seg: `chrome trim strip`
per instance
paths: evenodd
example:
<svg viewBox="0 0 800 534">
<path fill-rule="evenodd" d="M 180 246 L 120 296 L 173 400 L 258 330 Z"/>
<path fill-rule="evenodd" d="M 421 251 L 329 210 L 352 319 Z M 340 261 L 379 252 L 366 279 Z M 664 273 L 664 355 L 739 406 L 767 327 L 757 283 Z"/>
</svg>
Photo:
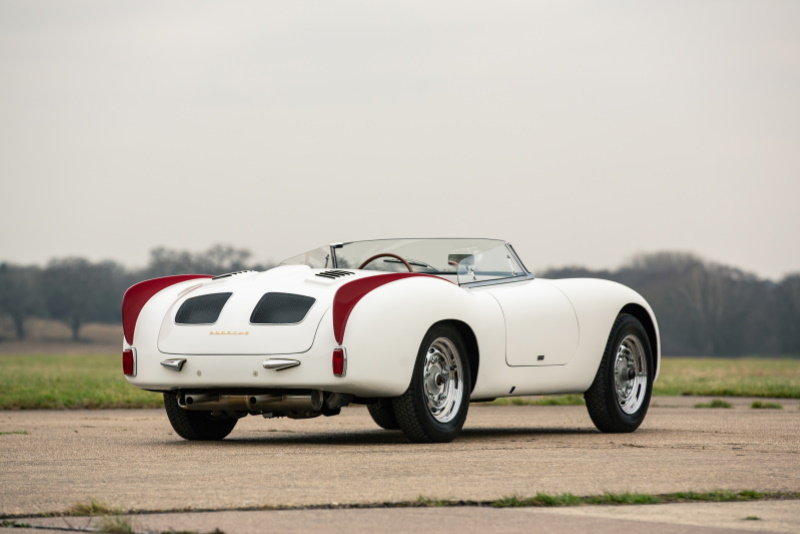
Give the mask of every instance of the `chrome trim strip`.
<svg viewBox="0 0 800 534">
<path fill-rule="evenodd" d="M 162 360 L 161 365 L 168 369 L 176 372 L 180 372 L 187 360 L 184 358 L 171 358 L 173 359 Z"/>
<path fill-rule="evenodd" d="M 279 371 L 299 366 L 302 363 L 298 360 L 291 359 L 285 358 L 271 358 L 263 361 L 262 366 L 266 369 L 272 370 Z"/>
<path fill-rule="evenodd" d="M 522 276 L 510 277 L 487 280 L 463 283 L 458 287 L 466 288 L 479 287 L 511 283 L 532 280 L 536 277 L 529 273 Z"/>
<path fill-rule="evenodd" d="M 136 377 L 138 373 L 138 355 L 137 350 L 135 347 L 131 346 L 128 348 L 132 351 L 133 361 L 133 372 L 132 377 Z"/>
</svg>

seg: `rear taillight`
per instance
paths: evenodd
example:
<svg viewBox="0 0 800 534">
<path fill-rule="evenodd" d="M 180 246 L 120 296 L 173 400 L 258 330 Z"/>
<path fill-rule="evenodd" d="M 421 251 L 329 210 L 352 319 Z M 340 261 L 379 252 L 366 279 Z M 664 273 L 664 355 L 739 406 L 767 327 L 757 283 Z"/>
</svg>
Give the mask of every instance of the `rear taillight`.
<svg viewBox="0 0 800 534">
<path fill-rule="evenodd" d="M 122 361 L 123 371 L 126 376 L 136 376 L 136 364 L 135 351 L 132 347 L 128 349 L 124 349 L 122 355 Z"/>
<path fill-rule="evenodd" d="M 333 350 L 332 360 L 332 364 L 333 374 L 338 377 L 342 377 L 345 376 L 347 365 L 347 361 L 346 352 L 343 347 L 338 347 Z"/>
</svg>

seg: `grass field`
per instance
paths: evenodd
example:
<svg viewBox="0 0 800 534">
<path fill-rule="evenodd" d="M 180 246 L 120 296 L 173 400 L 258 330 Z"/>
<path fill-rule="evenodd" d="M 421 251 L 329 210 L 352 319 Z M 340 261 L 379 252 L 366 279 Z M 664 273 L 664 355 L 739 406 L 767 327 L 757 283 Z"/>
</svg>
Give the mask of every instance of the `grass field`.
<svg viewBox="0 0 800 534">
<path fill-rule="evenodd" d="M 743 396 L 751 397 L 800 398 L 800 359 L 784 358 L 744 358 L 738 359 L 716 358 L 664 358 L 662 362 L 662 371 L 653 391 L 655 395 Z"/>
<path fill-rule="evenodd" d="M 128 384 L 122 373 L 120 355 L 66 355 L 40 355 L 0 356 L 0 409 L 52 409 L 75 408 L 134 408 L 163 406 L 162 395 L 143 391 Z"/>
<path fill-rule="evenodd" d="M 129 408 L 162 407 L 161 394 L 142 391 L 128 384 L 122 374 L 120 356 L 116 355 L 41 355 L 0 356 L 0 409 Z M 663 369 L 654 391 L 654 395 L 689 395 L 800 398 L 800 360 L 756 358 L 738 359 L 670 358 L 663 360 Z M 520 399 L 499 400 L 504 404 L 581 404 L 582 400 L 580 394 L 527 401 Z"/>
</svg>

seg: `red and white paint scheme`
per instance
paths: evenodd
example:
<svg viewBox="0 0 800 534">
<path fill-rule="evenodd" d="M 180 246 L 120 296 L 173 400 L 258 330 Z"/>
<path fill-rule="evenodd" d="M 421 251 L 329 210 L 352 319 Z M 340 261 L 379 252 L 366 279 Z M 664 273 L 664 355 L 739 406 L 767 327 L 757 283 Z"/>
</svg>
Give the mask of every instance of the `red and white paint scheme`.
<svg viewBox="0 0 800 534">
<path fill-rule="evenodd" d="M 509 243 L 495 239 L 447 239 L 391 239 L 332 244 L 304 253 L 264 272 L 246 271 L 217 276 L 181 275 L 145 281 L 130 287 L 123 299 L 123 372 L 133 386 L 164 393 L 166 411 L 176 432 L 186 439 L 212 440 L 227 437 L 239 418 L 249 415 L 298 418 L 335 415 L 350 403 L 366 404 L 375 422 L 384 429 L 400 429 L 414 442 L 443 442 L 455 439 L 466 419 L 470 402 L 513 396 L 582 393 L 594 425 L 606 432 L 632 432 L 643 422 L 660 365 L 660 340 L 653 310 L 637 292 L 614 282 L 592 279 L 547 280 L 532 276 Z"/>
</svg>

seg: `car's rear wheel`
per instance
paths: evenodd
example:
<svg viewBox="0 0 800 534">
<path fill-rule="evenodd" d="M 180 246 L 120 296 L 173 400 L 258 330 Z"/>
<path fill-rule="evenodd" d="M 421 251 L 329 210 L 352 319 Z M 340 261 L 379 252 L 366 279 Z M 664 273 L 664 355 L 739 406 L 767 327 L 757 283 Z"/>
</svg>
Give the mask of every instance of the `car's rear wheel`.
<svg viewBox="0 0 800 534">
<path fill-rule="evenodd" d="M 165 407 L 170 423 L 177 434 L 188 440 L 220 440 L 226 437 L 234 428 L 238 420 L 231 417 L 214 417 L 207 411 L 189 411 L 179 406 L 176 393 L 166 392 L 164 396 Z"/>
<path fill-rule="evenodd" d="M 589 414 L 596 427 L 603 432 L 633 432 L 641 425 L 648 410 L 652 389 L 654 369 L 650 341 L 640 321 L 631 315 L 621 314 L 613 325 L 603 357 L 593 383 L 584 395 Z"/>
<path fill-rule="evenodd" d="M 393 400 L 394 413 L 400 428 L 412 442 L 448 442 L 453 440 L 459 433 L 466 419 L 471 388 L 471 377 L 466 347 L 457 330 L 447 325 L 438 325 L 430 329 L 424 338 L 419 350 L 410 385 L 406 392 Z"/>
<path fill-rule="evenodd" d="M 391 399 L 388 398 L 384 399 L 380 399 L 376 402 L 367 404 L 368 411 L 374 422 L 380 427 L 387 430 L 395 430 L 400 428 L 394 413 Z"/>
</svg>

